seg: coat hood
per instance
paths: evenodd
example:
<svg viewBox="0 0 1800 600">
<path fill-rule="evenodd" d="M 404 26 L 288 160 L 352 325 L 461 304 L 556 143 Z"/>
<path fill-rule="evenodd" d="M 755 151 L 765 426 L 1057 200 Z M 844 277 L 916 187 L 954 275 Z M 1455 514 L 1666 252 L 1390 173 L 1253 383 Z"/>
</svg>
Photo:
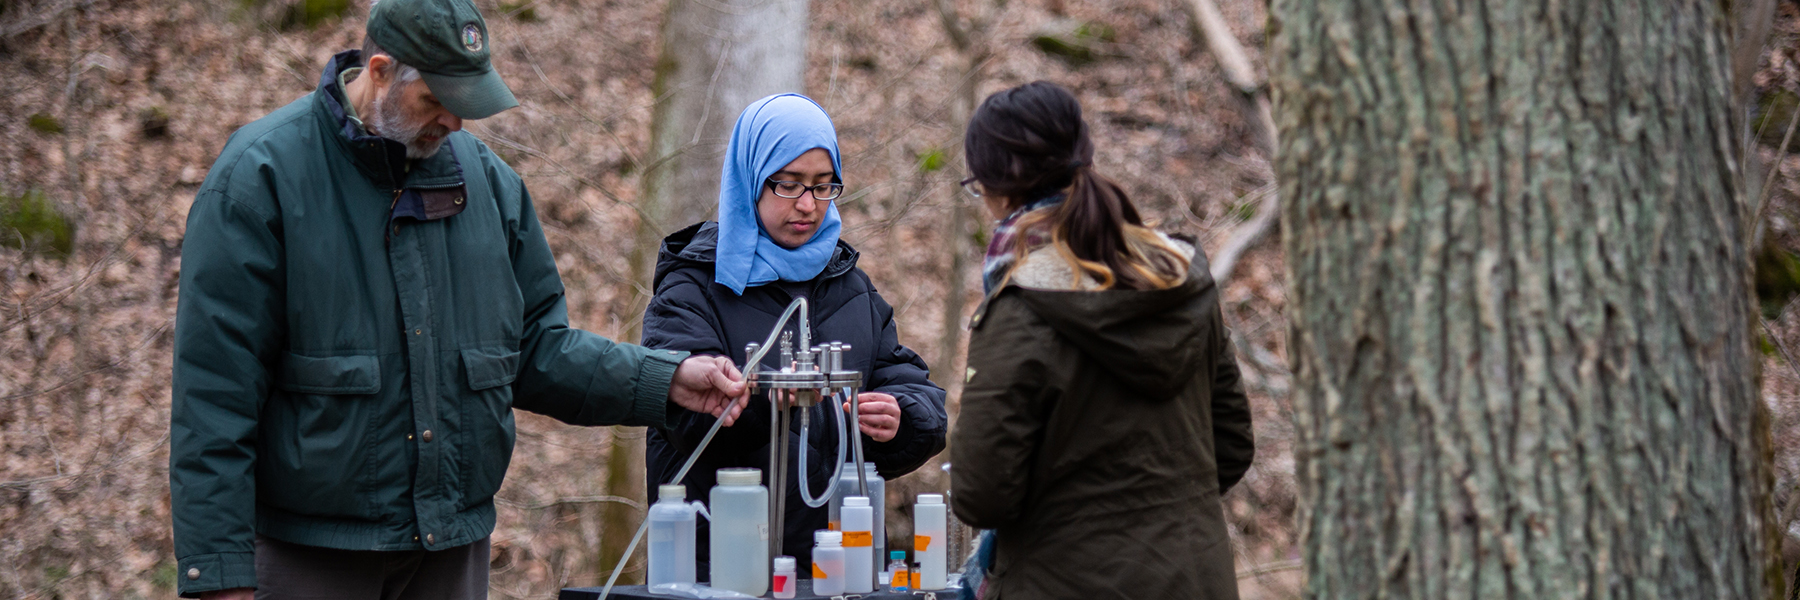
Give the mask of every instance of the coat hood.
<svg viewBox="0 0 1800 600">
<path fill-rule="evenodd" d="M 976 314 L 973 324 L 979 325 L 987 304 L 1003 294 L 1014 294 L 1054 330 L 1135 391 L 1152 398 L 1174 398 L 1196 375 L 1207 373 L 1215 338 L 1213 315 L 1219 298 L 1204 255 L 1194 254 L 1187 279 L 1178 286 L 1160 290 L 1106 290 L 1090 291 L 1033 289 L 1009 284 L 991 296 Z"/>
<path fill-rule="evenodd" d="M 719 237 L 717 221 L 703 221 L 666 236 L 658 252 L 658 257 L 654 272 L 652 289 L 659 289 L 666 276 L 678 269 L 689 267 L 703 268 L 710 274 L 714 268 Z M 840 238 L 831 259 L 818 278 L 830 278 L 840 276 L 855 268 L 860 253 Z"/>
</svg>

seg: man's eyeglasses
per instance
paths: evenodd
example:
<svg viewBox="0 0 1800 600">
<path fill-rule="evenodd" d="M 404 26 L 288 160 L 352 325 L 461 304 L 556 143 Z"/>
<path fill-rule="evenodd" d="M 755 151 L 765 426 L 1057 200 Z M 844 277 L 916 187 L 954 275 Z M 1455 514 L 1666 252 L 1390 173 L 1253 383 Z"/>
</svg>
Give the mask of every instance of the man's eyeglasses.
<svg viewBox="0 0 1800 600">
<path fill-rule="evenodd" d="M 976 178 L 972 176 L 961 181 L 959 184 L 966 193 L 973 197 L 980 198 L 983 194 L 983 188 Z"/>
<path fill-rule="evenodd" d="M 833 200 L 841 195 L 844 185 L 840 183 L 825 183 L 809 186 L 801 182 L 789 181 L 766 180 L 764 185 L 778 196 L 785 198 L 792 199 L 798 198 L 809 189 L 815 199 L 824 201 Z"/>
</svg>

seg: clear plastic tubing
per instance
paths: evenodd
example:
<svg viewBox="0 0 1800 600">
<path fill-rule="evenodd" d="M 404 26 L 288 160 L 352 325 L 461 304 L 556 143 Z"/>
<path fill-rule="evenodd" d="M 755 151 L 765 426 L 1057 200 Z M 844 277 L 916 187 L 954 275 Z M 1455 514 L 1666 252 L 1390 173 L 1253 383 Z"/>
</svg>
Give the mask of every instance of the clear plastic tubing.
<svg viewBox="0 0 1800 600">
<path fill-rule="evenodd" d="M 659 500 L 649 510 L 648 585 L 696 582 L 696 533 L 697 515 L 710 516 L 702 502 L 686 502 L 684 485 L 677 484 L 659 486 Z"/>
<path fill-rule="evenodd" d="M 838 490 L 843 489 L 841 484 L 845 455 L 848 444 L 846 438 L 846 419 L 838 400 L 834 397 L 820 404 L 828 406 L 827 411 L 835 413 L 838 433 L 836 459 L 837 470 L 829 480 L 825 490 L 815 498 L 810 491 L 811 483 L 807 481 L 808 465 L 809 430 L 811 409 L 800 409 L 801 422 L 797 463 L 799 475 L 798 485 L 803 502 L 809 507 L 817 508 L 832 500 Z"/>
<path fill-rule="evenodd" d="M 788 599 L 795 598 L 797 585 L 796 574 L 796 558 L 789 556 L 778 556 L 773 561 L 773 573 L 771 585 L 773 597 L 779 599 Z"/>
<path fill-rule="evenodd" d="M 842 594 L 845 590 L 845 559 L 841 532 L 828 530 L 815 531 L 815 546 L 813 554 L 812 581 L 812 591 L 815 596 L 830 596 Z"/>
<path fill-rule="evenodd" d="M 868 498 L 859 496 L 845 497 L 843 509 L 843 542 L 845 557 L 845 593 L 869 593 L 874 591 L 875 579 L 875 558 L 873 544 L 873 517 Z"/>
<path fill-rule="evenodd" d="M 710 554 L 712 587 L 730 590 L 758 597 L 767 592 L 771 577 L 771 560 L 768 554 L 769 527 L 768 518 L 769 493 L 761 483 L 762 470 L 753 468 L 729 468 L 717 470 L 717 485 L 710 491 L 711 519 Z"/>
<path fill-rule="evenodd" d="M 937 590 L 946 588 L 947 562 L 947 508 L 940 494 L 919 494 L 914 509 L 914 559 L 919 565 L 919 590 Z"/>
</svg>

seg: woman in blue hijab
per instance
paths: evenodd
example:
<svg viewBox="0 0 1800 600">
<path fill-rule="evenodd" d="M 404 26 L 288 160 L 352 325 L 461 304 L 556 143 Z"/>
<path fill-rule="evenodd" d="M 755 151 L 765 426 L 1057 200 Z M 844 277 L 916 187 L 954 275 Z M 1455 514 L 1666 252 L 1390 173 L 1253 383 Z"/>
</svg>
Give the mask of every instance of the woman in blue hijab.
<svg viewBox="0 0 1800 600">
<path fill-rule="evenodd" d="M 799 94 L 778 94 L 751 103 L 737 119 L 722 169 L 717 222 L 700 222 L 664 238 L 654 275 L 654 296 L 644 315 L 644 346 L 725 356 L 742 365 L 746 343 L 763 341 L 793 297 L 808 298 L 814 342 L 842 341 L 850 345 L 845 367 L 865 373 L 857 427 L 866 457 L 887 480 L 912 472 L 946 446 L 945 392 L 928 379 L 928 367 L 916 353 L 898 343 L 892 308 L 879 296 L 867 275 L 856 266 L 859 252 L 838 238 L 842 225 L 834 201 L 842 195 L 841 163 L 834 126 L 820 105 Z M 835 465 L 837 429 L 825 403 L 814 407 L 808 440 L 794 435 L 787 456 L 797 461 L 799 444 L 809 444 L 807 466 L 791 465 L 785 505 L 783 554 L 797 557 L 800 574 L 809 573 L 813 531 L 828 528 L 826 507 L 809 508 L 799 499 L 799 482 L 810 481 L 815 497 L 823 490 Z M 771 447 L 767 397 L 753 397 L 734 426 L 721 429 L 684 480 L 689 499 L 705 498 L 720 467 L 767 468 Z M 648 434 L 646 463 L 649 488 L 668 482 L 714 422 L 710 415 L 672 408 L 671 426 Z M 697 551 L 702 574 L 709 559 L 707 523 L 701 520 Z"/>
</svg>

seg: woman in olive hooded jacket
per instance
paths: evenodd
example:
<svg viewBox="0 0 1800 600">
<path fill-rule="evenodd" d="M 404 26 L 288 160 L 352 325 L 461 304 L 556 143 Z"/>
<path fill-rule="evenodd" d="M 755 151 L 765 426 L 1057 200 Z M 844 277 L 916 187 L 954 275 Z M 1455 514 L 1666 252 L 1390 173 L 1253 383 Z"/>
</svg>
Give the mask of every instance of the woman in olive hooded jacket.
<svg viewBox="0 0 1800 600">
<path fill-rule="evenodd" d="M 995 531 L 993 560 L 981 598 L 1122 598 L 1236 599 L 1236 579 L 1219 497 L 1243 476 L 1253 456 L 1249 411 L 1207 263 L 1194 244 L 1147 229 L 1121 189 L 1091 168 L 1093 148 L 1074 96 L 1054 84 L 1038 82 L 996 93 L 983 103 L 968 126 L 964 145 L 973 176 L 965 184 L 999 219 L 983 270 L 989 294 L 974 316 L 961 414 L 951 434 L 953 510 L 965 523 Z"/>
</svg>

